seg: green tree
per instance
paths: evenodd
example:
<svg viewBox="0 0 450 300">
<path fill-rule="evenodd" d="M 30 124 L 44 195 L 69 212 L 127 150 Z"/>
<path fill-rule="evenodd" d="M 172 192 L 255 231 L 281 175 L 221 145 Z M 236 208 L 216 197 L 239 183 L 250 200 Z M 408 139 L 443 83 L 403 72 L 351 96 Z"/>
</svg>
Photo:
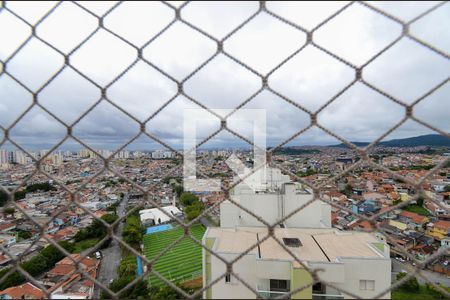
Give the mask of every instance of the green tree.
<svg viewBox="0 0 450 300">
<path fill-rule="evenodd" d="M 149 295 L 149 291 L 147 285 L 148 287 L 148 282 L 144 280 L 141 280 L 137 282 L 128 292 L 127 298 L 132 299 L 148 299 Z"/>
<path fill-rule="evenodd" d="M 155 299 L 182 299 L 181 295 L 172 288 L 169 286 L 165 285 L 161 287 L 156 289 L 150 289 L 150 298 Z"/>
<path fill-rule="evenodd" d="M 38 276 L 54 267 L 56 263 L 65 257 L 65 255 L 53 245 L 50 245 L 45 248 L 37 255 L 29 260 L 25 262 L 21 263 L 21 267 L 33 276 Z M 21 284 L 27 280 L 20 272 L 16 271 L 6 277 L 0 284 L 0 289 L 2 290 L 12 286 L 15 286 Z M 72 245 L 66 241 L 62 241 L 58 243 L 58 244 L 67 251 L 70 252 L 73 250 L 73 245 Z M 10 268 L 5 268 L 0 271 L 0 279 L 12 269 Z"/>
<path fill-rule="evenodd" d="M 182 299 L 186 298 L 171 287 L 167 285 L 164 285 L 160 287 L 150 287 L 148 290 L 149 297 L 152 299 Z M 197 290 L 201 288 L 201 286 L 197 287 L 189 287 L 184 284 L 176 283 L 175 283 L 180 289 L 189 294 L 192 294 Z M 200 296 L 197 298 L 200 299 Z"/>
<path fill-rule="evenodd" d="M 130 244 L 139 244 L 142 239 L 142 230 L 141 232 L 140 228 L 132 227 L 128 227 L 127 229 L 123 231 L 123 237 L 124 241 Z"/>
<path fill-rule="evenodd" d="M 191 193 L 185 192 L 183 192 L 180 197 L 180 203 L 184 206 L 188 206 L 199 200 L 197 196 Z"/>
<path fill-rule="evenodd" d="M 419 291 L 420 286 L 419 285 L 417 279 L 414 277 L 413 277 L 400 286 L 400 288 L 409 291 L 414 292 Z M 396 277 L 397 281 L 401 280 L 403 278 L 408 274 L 404 272 L 399 272 Z"/>
<path fill-rule="evenodd" d="M 11 215 L 15 213 L 15 209 L 12 207 L 6 207 L 8 208 L 4 208 L 3 212 L 5 213 L 3 214 L 10 215 Z"/>
<path fill-rule="evenodd" d="M 417 200 L 417 202 L 416 200 L 418 206 L 423 207 L 424 202 L 424 198 L 420 196 L 419 196 Z"/>
<path fill-rule="evenodd" d="M 446 185 L 444 188 L 445 193 L 446 192 L 450 192 L 450 185 Z"/>
<path fill-rule="evenodd" d="M 345 188 L 344 188 L 343 192 L 347 197 L 351 197 L 351 196 L 353 193 L 353 188 L 350 184 L 346 184 Z"/>
<path fill-rule="evenodd" d="M 50 269 L 52 260 L 48 258 L 41 254 L 38 254 L 38 255 L 26 262 L 25 262 L 21 265 L 23 268 L 25 270 L 33 276 L 37 276 L 38 275 L 44 270 Z"/>
<path fill-rule="evenodd" d="M 183 192 L 184 191 L 183 186 L 179 185 L 175 185 L 173 188 L 173 191 L 176 193 L 177 197 L 180 197 Z"/>
<path fill-rule="evenodd" d="M 102 219 L 109 224 L 111 224 L 115 222 L 118 219 L 118 215 L 114 213 L 108 213 L 110 214 L 106 214 L 101 217 L 101 219 Z"/>
<path fill-rule="evenodd" d="M 25 240 L 31 238 L 32 236 L 31 232 L 22 230 L 18 231 L 18 237 Z"/>
<path fill-rule="evenodd" d="M 142 240 L 143 234 L 143 232 L 141 226 L 140 220 L 137 214 L 133 214 L 129 216 L 128 216 L 126 220 L 126 224 L 123 230 L 122 235 L 124 241 L 136 248 L 139 248 L 139 245 Z"/>
<path fill-rule="evenodd" d="M 0 189 L 0 206 L 2 206 L 3 208 L 4 204 L 8 201 L 8 196 L 4 191 Z"/>
<path fill-rule="evenodd" d="M 131 255 L 131 256 L 124 257 L 121 262 L 118 269 L 118 273 L 120 277 L 127 276 L 134 276 L 137 272 L 137 265 L 135 257 Z"/>
<path fill-rule="evenodd" d="M 201 213 L 201 211 L 199 210 L 192 210 L 186 213 L 186 215 L 188 220 L 190 221 L 198 217 Z"/>
<path fill-rule="evenodd" d="M 94 219 L 94 220 L 91 225 L 77 232 L 77 233 L 74 237 L 74 241 L 77 242 L 93 238 L 102 238 L 107 234 L 107 230 L 105 226 L 100 220 Z M 111 214 L 106 214 L 101 217 L 101 219 L 105 221 L 106 223 L 111 224 L 115 222 L 118 218 L 118 216 L 114 213 L 109 213 Z"/>
<path fill-rule="evenodd" d="M 436 299 L 443 299 L 448 298 L 444 293 L 439 290 L 429 283 L 427 283 L 425 284 L 427 291 L 428 291 L 435 296 Z M 450 293 L 450 288 L 448 287 L 446 287 L 440 286 L 445 289 L 443 290 L 447 289 Z"/>
<path fill-rule="evenodd" d="M 301 177 L 305 177 L 310 176 L 318 173 L 316 172 L 318 171 L 313 170 L 315 169 L 309 168 L 305 171 L 307 172 L 299 172 L 298 171 L 297 176 Z"/>
</svg>

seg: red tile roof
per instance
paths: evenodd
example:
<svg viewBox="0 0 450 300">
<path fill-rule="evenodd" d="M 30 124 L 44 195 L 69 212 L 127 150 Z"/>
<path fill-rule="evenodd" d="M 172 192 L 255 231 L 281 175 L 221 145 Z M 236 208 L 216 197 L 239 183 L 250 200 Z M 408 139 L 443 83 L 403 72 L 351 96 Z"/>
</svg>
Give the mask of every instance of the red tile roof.
<svg viewBox="0 0 450 300">
<path fill-rule="evenodd" d="M 97 265 L 98 263 L 97 259 L 85 258 L 81 261 L 81 265 L 82 264 L 89 268 Z M 70 258 L 66 257 L 65 258 L 58 262 L 57 265 L 74 265 L 74 264 Z M 79 261 L 81 256 L 80 254 L 72 254 L 71 256 L 75 261 Z"/>
<path fill-rule="evenodd" d="M 2 291 L 0 291 L 0 295 L 8 295 L 14 299 L 28 298 L 37 299 L 42 299 L 46 296 L 45 295 L 43 291 L 32 284 L 30 283 L 26 283 L 21 285 L 8 288 Z"/>
<path fill-rule="evenodd" d="M 446 221 L 440 220 L 434 223 L 434 227 L 437 228 L 447 231 L 450 229 L 450 221 Z"/>
<path fill-rule="evenodd" d="M 12 223 L 4 223 L 0 224 L 0 231 L 3 230 L 7 229 L 14 228 L 16 225 Z"/>
<path fill-rule="evenodd" d="M 400 214 L 401 216 L 406 217 L 412 220 L 414 223 L 419 224 L 423 224 L 426 220 L 427 219 L 426 217 L 413 212 L 406 211 L 402 211 Z"/>
<path fill-rule="evenodd" d="M 47 275 L 50 277 L 61 276 L 67 275 L 73 273 L 76 269 L 74 265 L 61 264 L 57 264 L 54 268 L 49 271 L 48 271 Z"/>
</svg>

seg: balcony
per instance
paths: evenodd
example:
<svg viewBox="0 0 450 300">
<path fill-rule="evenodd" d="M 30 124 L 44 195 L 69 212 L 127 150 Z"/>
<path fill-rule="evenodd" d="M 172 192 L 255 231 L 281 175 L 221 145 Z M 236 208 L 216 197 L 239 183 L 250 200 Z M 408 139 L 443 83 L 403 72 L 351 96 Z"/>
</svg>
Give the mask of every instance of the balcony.
<svg viewBox="0 0 450 300">
<path fill-rule="evenodd" d="M 287 294 L 288 292 L 267 291 L 262 290 L 257 290 L 258 294 L 263 298 L 268 299 L 272 299 L 282 297 L 280 296 Z M 344 295 L 334 294 L 317 294 L 313 293 L 312 295 L 312 299 L 327 300 L 340 299 L 344 299 Z"/>
<path fill-rule="evenodd" d="M 313 293 L 312 295 L 312 299 L 330 300 L 335 299 L 344 299 L 344 297 L 343 295 L 335 294 L 337 295 L 327 294 L 319 294 Z"/>
<path fill-rule="evenodd" d="M 268 299 L 272 299 L 277 298 L 288 293 L 288 292 L 269 291 L 267 291 L 258 289 L 257 291 L 259 295 L 263 298 Z"/>
</svg>

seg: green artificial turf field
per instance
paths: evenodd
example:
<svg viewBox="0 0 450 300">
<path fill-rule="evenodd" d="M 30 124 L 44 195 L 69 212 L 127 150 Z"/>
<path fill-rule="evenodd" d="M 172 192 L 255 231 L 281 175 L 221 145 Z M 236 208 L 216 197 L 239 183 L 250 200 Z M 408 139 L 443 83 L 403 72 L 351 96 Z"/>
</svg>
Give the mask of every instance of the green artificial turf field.
<svg viewBox="0 0 450 300">
<path fill-rule="evenodd" d="M 185 238 L 168 251 L 157 260 L 154 266 L 154 270 L 158 272 L 167 279 L 173 282 L 181 282 L 201 276 L 202 268 L 202 247 L 189 238 Z M 150 260 L 162 252 L 172 243 L 177 239 L 184 234 L 183 228 L 178 227 L 162 232 L 144 235 L 144 255 Z M 197 240 L 201 241 L 205 231 L 204 225 L 197 224 L 190 227 L 190 232 Z M 150 285 L 155 286 L 159 286 L 164 283 L 152 273 L 149 277 Z"/>
</svg>

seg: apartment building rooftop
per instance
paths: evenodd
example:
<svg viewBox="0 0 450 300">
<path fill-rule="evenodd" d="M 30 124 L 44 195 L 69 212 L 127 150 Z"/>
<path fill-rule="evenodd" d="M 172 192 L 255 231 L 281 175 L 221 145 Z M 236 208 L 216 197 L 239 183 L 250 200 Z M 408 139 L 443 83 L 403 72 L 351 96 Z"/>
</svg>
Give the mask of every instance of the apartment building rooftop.
<svg viewBox="0 0 450 300">
<path fill-rule="evenodd" d="M 284 228 L 277 228 L 274 235 L 282 242 L 286 239 L 297 239 L 300 243 L 299 247 L 293 246 L 287 246 L 301 261 L 322 262 L 332 262 L 339 261 L 339 257 L 378 258 L 388 258 L 390 257 L 374 245 L 380 243 L 372 234 L 364 232 L 342 232 L 335 229 Z M 208 228 L 205 238 L 216 238 L 213 248 L 213 250 L 221 253 L 240 253 L 246 250 L 267 235 L 267 231 L 265 228 L 245 227 L 239 227 L 235 229 L 227 228 Z M 274 239 L 269 238 L 249 252 L 258 256 L 259 258 L 269 260 L 294 260 L 291 255 L 284 250 Z"/>
</svg>

